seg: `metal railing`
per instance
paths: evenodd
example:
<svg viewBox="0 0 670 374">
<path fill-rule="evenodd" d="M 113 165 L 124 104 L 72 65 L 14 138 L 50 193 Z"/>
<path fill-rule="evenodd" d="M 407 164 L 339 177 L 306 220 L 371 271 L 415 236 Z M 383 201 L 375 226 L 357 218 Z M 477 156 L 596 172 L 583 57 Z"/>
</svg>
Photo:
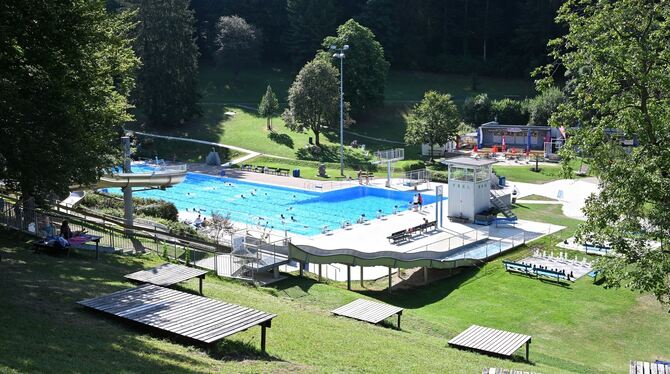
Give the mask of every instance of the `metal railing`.
<svg viewBox="0 0 670 374">
<path fill-rule="evenodd" d="M 32 210 L 28 211 L 7 203 L 0 213 L 0 225 L 38 237 L 56 234 L 58 226 L 66 219 L 73 232 L 86 230 L 87 234 L 101 236 L 99 245 L 103 250 L 143 252 L 150 251 L 171 261 L 191 264 L 219 272 L 217 256 L 230 253 L 232 247 L 226 241 L 210 242 L 202 238 L 194 239 L 172 234 L 156 226 L 152 227 L 132 226 L 131 230 L 123 225 L 120 219 L 106 217 L 88 212 Z M 245 236 L 245 245 L 254 255 L 255 264 L 246 263 L 252 270 L 252 277 L 259 268 L 260 260 L 275 263 L 287 259 L 289 238 L 279 236 L 247 229 L 235 231 Z"/>
</svg>

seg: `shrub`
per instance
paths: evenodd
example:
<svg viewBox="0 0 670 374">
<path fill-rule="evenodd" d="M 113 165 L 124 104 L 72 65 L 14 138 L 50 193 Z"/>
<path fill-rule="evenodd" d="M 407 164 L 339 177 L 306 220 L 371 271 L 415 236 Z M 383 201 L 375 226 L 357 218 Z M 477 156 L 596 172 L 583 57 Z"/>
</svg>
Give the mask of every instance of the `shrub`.
<svg viewBox="0 0 670 374">
<path fill-rule="evenodd" d="M 403 171 L 407 171 L 421 169 L 425 168 L 426 166 L 424 162 L 420 160 L 404 160 L 396 163 L 395 168 Z"/>
<path fill-rule="evenodd" d="M 157 218 L 161 218 L 170 221 L 178 221 L 178 211 L 174 203 L 165 201 L 159 201 L 145 205 L 141 205 L 136 207 L 136 213 L 143 215 Z"/>
<path fill-rule="evenodd" d="M 448 174 L 449 173 L 445 172 L 432 171 L 431 174 L 432 178 L 430 179 L 435 182 L 448 183 Z"/>
<path fill-rule="evenodd" d="M 509 124 L 526 125 L 528 122 L 528 114 L 525 102 L 524 101 L 514 100 L 507 98 L 506 99 L 496 100 L 492 102 L 492 109 L 493 113 L 497 119 L 497 122 L 503 124 Z"/>
<path fill-rule="evenodd" d="M 466 123 L 469 123 L 477 126 L 481 124 L 489 121 L 493 119 L 492 112 L 491 101 L 486 93 L 482 93 L 474 96 L 467 97 L 464 103 L 462 111 L 463 111 L 463 118 Z"/>
<path fill-rule="evenodd" d="M 539 95 L 528 101 L 529 124 L 534 125 L 548 125 L 549 120 L 560 104 L 565 101 L 565 96 L 560 89 L 552 87 L 544 91 Z"/>
<path fill-rule="evenodd" d="M 170 233 L 181 236 L 199 236 L 195 228 L 187 224 L 177 221 L 166 221 L 166 225 L 168 228 Z"/>
</svg>

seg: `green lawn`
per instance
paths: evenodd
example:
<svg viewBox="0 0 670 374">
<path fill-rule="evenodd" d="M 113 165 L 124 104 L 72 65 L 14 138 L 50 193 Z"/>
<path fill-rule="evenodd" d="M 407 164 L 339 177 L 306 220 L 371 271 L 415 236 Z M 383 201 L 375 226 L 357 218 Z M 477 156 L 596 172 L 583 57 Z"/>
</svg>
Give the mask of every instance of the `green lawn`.
<svg viewBox="0 0 670 374">
<path fill-rule="evenodd" d="M 83 309 L 75 301 L 132 286 L 122 275 L 162 262 L 155 256 L 104 255 L 98 262 L 91 253 L 76 252 L 65 258 L 33 254 L 24 243 L 27 238 L 2 231 L 0 235 L 0 298 L 2 305 L 0 316 L 0 335 L 7 344 L 0 346 L 0 372 L 137 372 L 174 371 L 198 373 L 209 372 L 480 372 L 483 367 L 512 367 L 522 370 L 550 373 L 599 373 L 624 372 L 630 359 L 649 360 L 670 358 L 670 322 L 666 307 L 659 305 L 652 297 L 595 285 L 588 276 L 565 288 L 504 272 L 499 259 L 477 269 L 472 269 L 423 287 L 395 292 L 390 296 L 373 285 L 357 292 L 347 291 L 343 283 L 318 284 L 309 279 L 292 276 L 272 287 L 254 287 L 208 275 L 204 287 L 207 296 L 279 314 L 268 334 L 268 357 L 259 352 L 259 329 L 255 328 L 228 338 L 211 351 L 189 346 Z M 533 335 L 531 365 L 449 348 L 445 342 L 471 324 L 479 324 Z M 328 311 L 358 297 L 371 297 L 406 308 L 402 331 L 332 316 Z M 520 258 L 532 248 L 552 245 L 575 229 L 578 221 L 563 217 L 557 205 L 518 206 L 514 210 L 523 219 L 539 219 L 568 227 L 567 231 L 517 250 L 504 257 Z M 196 292 L 197 282 L 184 283 L 181 289 Z"/>
<path fill-rule="evenodd" d="M 538 172 L 534 171 L 535 165 L 532 161 L 529 165 L 516 165 L 510 166 L 504 165 L 493 165 L 493 171 L 500 176 L 505 176 L 507 180 L 518 182 L 540 184 L 565 178 L 560 164 L 554 165 L 539 165 L 540 171 Z M 571 166 L 573 170 L 573 174 L 573 178 L 581 178 L 574 174 L 579 168 L 582 163 L 580 159 L 571 160 Z"/>
<path fill-rule="evenodd" d="M 519 199 L 525 200 L 540 201 L 557 201 L 556 199 L 548 197 L 537 195 L 529 195 Z"/>
</svg>

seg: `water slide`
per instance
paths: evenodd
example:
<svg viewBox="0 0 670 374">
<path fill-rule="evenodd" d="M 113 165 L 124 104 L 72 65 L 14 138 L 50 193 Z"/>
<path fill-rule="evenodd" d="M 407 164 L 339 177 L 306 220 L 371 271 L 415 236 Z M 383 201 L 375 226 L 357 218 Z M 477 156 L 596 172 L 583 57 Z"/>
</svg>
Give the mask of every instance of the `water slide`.
<svg viewBox="0 0 670 374">
<path fill-rule="evenodd" d="M 150 172 L 140 173 L 116 173 L 102 176 L 96 184 L 86 186 L 82 185 L 70 187 L 71 191 L 77 191 L 94 189 L 109 188 L 142 187 L 154 187 L 163 188 L 172 186 L 179 183 L 183 182 L 186 176 L 186 168 L 184 164 L 177 167 L 168 167 L 164 169 Z"/>
<path fill-rule="evenodd" d="M 150 172 L 140 173 L 115 173 L 102 176 L 94 185 L 79 185 L 70 187 L 71 192 L 69 196 L 58 204 L 62 206 L 72 208 L 84 198 L 85 194 L 85 190 L 95 190 L 105 188 L 123 188 L 127 187 L 146 188 L 166 188 L 177 184 L 183 182 L 186 176 L 187 169 L 185 165 L 178 165 L 176 166 L 169 166 L 162 169 Z"/>
<path fill-rule="evenodd" d="M 448 253 L 444 251 L 426 251 L 406 253 L 391 251 L 363 252 L 351 249 L 330 249 L 326 250 L 308 245 L 295 245 L 289 242 L 289 259 L 300 261 L 305 263 L 324 264 L 337 263 L 354 266 L 384 266 L 394 268 L 410 268 L 423 267 L 439 269 L 448 269 L 469 266 L 474 266 L 481 263 L 484 259 L 466 257 L 455 259 L 449 255 L 454 251 Z M 475 242 L 465 246 L 476 245 L 481 243 Z M 483 242 L 488 239 L 479 241 Z"/>
</svg>

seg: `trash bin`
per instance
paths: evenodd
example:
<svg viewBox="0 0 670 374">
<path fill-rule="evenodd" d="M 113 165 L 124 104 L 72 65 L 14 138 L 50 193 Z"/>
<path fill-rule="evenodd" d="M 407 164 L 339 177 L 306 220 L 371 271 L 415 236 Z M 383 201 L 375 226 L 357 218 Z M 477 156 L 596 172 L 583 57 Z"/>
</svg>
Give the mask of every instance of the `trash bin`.
<svg viewBox="0 0 670 374">
<path fill-rule="evenodd" d="M 300 176 L 300 169 L 294 169 L 292 174 L 293 176 L 294 177 L 299 178 Z"/>
<path fill-rule="evenodd" d="M 499 185 L 501 186 L 505 186 L 506 184 L 506 177 L 504 176 L 499 176 Z"/>
</svg>

